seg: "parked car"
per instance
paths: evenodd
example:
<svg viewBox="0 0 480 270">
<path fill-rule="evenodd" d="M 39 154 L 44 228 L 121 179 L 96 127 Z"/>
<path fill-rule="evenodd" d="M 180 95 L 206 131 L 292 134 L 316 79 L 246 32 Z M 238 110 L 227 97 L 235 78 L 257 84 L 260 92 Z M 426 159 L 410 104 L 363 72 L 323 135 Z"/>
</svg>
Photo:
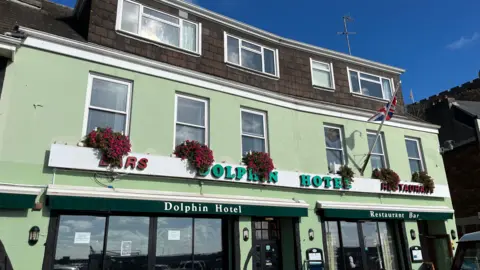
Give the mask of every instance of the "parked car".
<svg viewBox="0 0 480 270">
<path fill-rule="evenodd" d="M 80 270 L 79 268 L 75 266 L 61 265 L 55 265 L 54 268 L 54 270 Z"/>
<path fill-rule="evenodd" d="M 480 232 L 476 232 L 472 233 L 466 234 L 459 240 L 458 245 L 451 269 L 454 270 L 480 270 Z"/>
</svg>

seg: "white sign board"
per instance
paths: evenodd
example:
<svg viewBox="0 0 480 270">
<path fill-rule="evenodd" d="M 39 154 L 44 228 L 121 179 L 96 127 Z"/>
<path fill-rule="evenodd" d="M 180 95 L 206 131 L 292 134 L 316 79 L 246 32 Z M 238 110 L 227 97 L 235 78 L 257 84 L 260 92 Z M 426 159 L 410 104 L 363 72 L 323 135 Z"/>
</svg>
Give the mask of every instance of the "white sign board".
<svg viewBox="0 0 480 270">
<path fill-rule="evenodd" d="M 132 245 L 132 241 L 122 241 L 121 244 L 121 256 L 129 256 L 131 255 Z"/>
<path fill-rule="evenodd" d="M 169 230 L 168 233 L 168 240 L 175 241 L 176 241 L 180 240 L 181 232 L 178 230 Z"/>
<path fill-rule="evenodd" d="M 418 261 L 423 260 L 422 251 L 420 250 L 412 250 L 412 257 L 414 261 Z"/>
<path fill-rule="evenodd" d="M 75 232 L 74 240 L 74 244 L 90 244 L 90 240 L 91 234 L 90 232 Z"/>
<path fill-rule="evenodd" d="M 403 196 L 415 196 L 447 198 L 451 196 L 447 185 L 436 184 L 434 193 L 428 194 L 422 193 L 381 190 L 381 184 L 379 180 L 366 178 L 356 178 L 350 189 L 335 189 L 333 180 L 330 187 L 326 187 L 324 184 L 315 186 L 312 184 L 305 186 L 301 186 L 301 177 L 307 175 L 311 184 L 319 178 L 313 178 L 317 176 L 321 178 L 326 177 L 339 178 L 339 175 L 318 174 L 305 172 L 283 171 L 277 170 L 277 183 L 270 183 L 248 179 L 248 173 L 243 174 L 240 179 L 236 174 L 238 169 L 245 166 L 223 163 L 217 164 L 222 166 L 223 172 L 220 177 L 213 177 L 211 172 L 204 177 L 197 176 L 195 171 L 190 169 L 186 160 L 182 161 L 181 159 L 167 156 L 159 156 L 134 153 L 128 154 L 130 156 L 124 158 L 124 166 L 115 170 L 116 172 L 149 176 L 157 176 L 190 179 L 200 179 L 216 181 L 230 182 L 235 185 L 243 184 L 269 186 L 278 186 L 288 188 L 323 190 L 329 190 L 339 192 L 350 192 L 384 194 L 391 194 Z M 83 170 L 90 171 L 108 171 L 107 167 L 99 166 L 100 161 L 99 156 L 95 149 L 68 145 L 54 144 L 51 147 L 48 166 L 51 167 Z M 402 181 L 399 185 L 420 186 L 421 184 L 408 181 Z M 235 179 L 231 178 L 233 176 L 237 177 Z M 230 167 L 228 171 L 226 167 Z M 231 174 L 229 178 L 229 171 Z"/>
</svg>

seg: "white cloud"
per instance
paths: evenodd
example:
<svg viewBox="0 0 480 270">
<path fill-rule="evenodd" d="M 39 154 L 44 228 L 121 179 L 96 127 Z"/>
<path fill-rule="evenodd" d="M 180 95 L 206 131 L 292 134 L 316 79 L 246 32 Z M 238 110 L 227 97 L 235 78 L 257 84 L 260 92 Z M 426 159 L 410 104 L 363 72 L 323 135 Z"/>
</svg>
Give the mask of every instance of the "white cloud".
<svg viewBox="0 0 480 270">
<path fill-rule="evenodd" d="M 480 34 L 477 32 L 476 32 L 470 37 L 465 37 L 463 36 L 459 39 L 447 45 L 447 48 L 451 50 L 456 50 L 461 49 L 473 43 L 478 39 L 480 38 Z"/>
<path fill-rule="evenodd" d="M 78 231 L 87 230 L 93 227 L 93 226 L 92 222 L 84 220 L 68 220 L 63 223 L 67 226 L 68 226 L 72 227 L 74 231 Z"/>
</svg>

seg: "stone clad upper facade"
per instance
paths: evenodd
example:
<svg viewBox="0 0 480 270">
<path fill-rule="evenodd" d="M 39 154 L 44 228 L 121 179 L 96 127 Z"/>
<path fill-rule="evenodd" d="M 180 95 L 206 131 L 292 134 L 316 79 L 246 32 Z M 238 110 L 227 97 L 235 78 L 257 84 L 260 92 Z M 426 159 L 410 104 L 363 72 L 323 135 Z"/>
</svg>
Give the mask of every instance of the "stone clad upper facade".
<svg viewBox="0 0 480 270">
<path fill-rule="evenodd" d="M 399 76 L 403 70 L 336 52 L 331 51 L 293 41 L 289 41 L 257 29 L 253 31 L 233 25 L 230 19 L 223 17 L 224 21 L 218 20 L 219 15 L 184 2 L 171 0 L 165 1 L 141 0 L 133 2 L 127 2 L 131 7 L 138 4 L 146 9 L 163 12 L 161 16 L 170 15 L 175 16 L 166 18 L 172 20 L 179 19 L 198 24 L 199 42 L 195 52 L 191 52 L 146 38 L 140 34 L 136 35 L 122 29 L 121 17 L 117 14 L 124 11 L 122 0 L 86 0 L 78 3 L 75 12 L 82 25 L 81 30 L 88 42 L 94 43 L 162 62 L 258 88 L 297 98 L 338 104 L 371 110 L 376 110 L 385 103 L 384 99 L 352 94 L 351 86 L 349 82 L 348 68 L 389 79 L 392 90 L 399 80 Z M 226 34 L 276 51 L 276 72 L 274 76 L 246 69 L 227 63 L 226 59 Z M 326 63 L 333 67 L 333 89 L 325 89 L 312 86 L 311 60 Z M 401 90 L 397 93 L 398 101 L 397 113 L 403 114 L 403 100 Z"/>
</svg>

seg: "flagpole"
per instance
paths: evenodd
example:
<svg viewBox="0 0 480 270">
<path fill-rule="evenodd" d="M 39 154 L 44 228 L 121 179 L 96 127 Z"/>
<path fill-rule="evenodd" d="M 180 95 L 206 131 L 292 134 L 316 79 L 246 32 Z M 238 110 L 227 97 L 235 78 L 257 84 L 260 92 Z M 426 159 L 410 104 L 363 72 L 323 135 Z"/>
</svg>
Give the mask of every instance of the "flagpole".
<svg viewBox="0 0 480 270">
<path fill-rule="evenodd" d="M 388 114 L 390 111 L 391 106 L 393 101 L 396 96 L 398 89 L 399 91 L 401 81 L 399 81 L 396 87 L 391 100 L 390 101 L 386 110 L 386 112 L 385 116 L 380 124 L 378 129 L 376 135 L 374 142 L 368 153 L 363 165 L 360 171 L 360 174 L 363 176 L 364 171 L 368 163 L 374 148 L 375 148 L 377 142 L 380 135 L 380 132 L 388 116 Z"/>
</svg>

